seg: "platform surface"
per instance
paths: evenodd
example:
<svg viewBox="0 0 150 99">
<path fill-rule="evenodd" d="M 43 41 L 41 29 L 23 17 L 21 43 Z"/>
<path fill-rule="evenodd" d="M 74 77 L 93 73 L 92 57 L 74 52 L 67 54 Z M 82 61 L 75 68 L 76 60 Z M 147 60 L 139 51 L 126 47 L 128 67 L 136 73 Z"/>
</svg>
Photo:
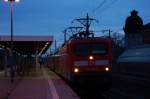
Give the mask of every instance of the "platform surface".
<svg viewBox="0 0 150 99">
<path fill-rule="evenodd" d="M 47 68 L 40 68 L 37 70 L 34 69 L 28 73 L 30 74 L 23 77 L 15 77 L 15 79 L 13 83 L 10 82 L 10 78 L 8 77 L 3 77 L 2 72 L 0 75 L 0 99 L 80 99 L 66 83 L 59 77 L 53 72 L 51 71 Z"/>
</svg>

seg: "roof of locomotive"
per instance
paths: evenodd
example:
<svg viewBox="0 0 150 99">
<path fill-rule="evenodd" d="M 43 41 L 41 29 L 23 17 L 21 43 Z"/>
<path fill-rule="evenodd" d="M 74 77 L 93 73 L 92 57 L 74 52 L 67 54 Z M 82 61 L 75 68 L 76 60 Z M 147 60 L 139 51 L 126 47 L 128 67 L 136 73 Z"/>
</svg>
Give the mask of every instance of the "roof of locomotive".
<svg viewBox="0 0 150 99">
<path fill-rule="evenodd" d="M 80 37 L 76 38 L 73 38 L 66 42 L 67 43 L 71 43 L 84 42 L 94 42 L 92 41 L 97 42 L 108 42 L 112 41 L 108 38 L 100 37 L 88 37 L 86 38 Z"/>
</svg>

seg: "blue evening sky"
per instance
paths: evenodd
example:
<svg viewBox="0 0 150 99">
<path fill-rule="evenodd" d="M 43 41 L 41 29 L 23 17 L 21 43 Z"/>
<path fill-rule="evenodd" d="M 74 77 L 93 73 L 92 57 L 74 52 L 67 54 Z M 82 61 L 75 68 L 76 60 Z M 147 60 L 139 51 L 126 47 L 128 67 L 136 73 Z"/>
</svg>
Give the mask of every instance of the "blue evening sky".
<svg viewBox="0 0 150 99">
<path fill-rule="evenodd" d="M 97 23 L 93 24 L 93 29 L 94 27 L 95 31 L 99 31 L 103 29 L 110 29 L 116 32 L 121 32 L 125 21 L 126 17 L 130 15 L 130 11 L 134 9 L 138 10 L 139 14 L 142 18 L 145 24 L 149 22 L 150 22 L 150 5 L 149 7 L 150 1 L 148 0 L 21 0 L 20 3 L 13 3 L 13 7 L 14 29 L 14 35 L 50 35 L 54 36 L 56 40 L 58 40 L 60 43 L 63 39 L 63 35 L 62 31 L 69 26 L 72 26 L 71 21 L 76 18 L 84 17 L 88 11 L 90 16 L 91 16 L 99 20 L 99 23 Z M 0 0 L 0 35 L 10 35 L 10 21 L 9 4 L 5 2 L 2 0 Z M 96 33 L 100 35 L 100 32 Z"/>
</svg>

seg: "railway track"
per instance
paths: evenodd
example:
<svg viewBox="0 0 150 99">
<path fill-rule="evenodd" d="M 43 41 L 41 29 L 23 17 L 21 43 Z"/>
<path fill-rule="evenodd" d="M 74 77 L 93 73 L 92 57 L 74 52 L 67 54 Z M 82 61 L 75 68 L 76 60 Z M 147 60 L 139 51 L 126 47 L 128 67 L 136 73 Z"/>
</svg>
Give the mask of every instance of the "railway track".
<svg viewBox="0 0 150 99">
<path fill-rule="evenodd" d="M 100 88 L 92 87 L 94 88 L 87 86 L 88 87 L 83 86 L 85 87 L 79 86 L 81 87 L 77 86 L 70 86 L 78 95 L 81 99 L 111 99 L 109 93 L 110 90 L 104 90 L 104 88 Z"/>
</svg>

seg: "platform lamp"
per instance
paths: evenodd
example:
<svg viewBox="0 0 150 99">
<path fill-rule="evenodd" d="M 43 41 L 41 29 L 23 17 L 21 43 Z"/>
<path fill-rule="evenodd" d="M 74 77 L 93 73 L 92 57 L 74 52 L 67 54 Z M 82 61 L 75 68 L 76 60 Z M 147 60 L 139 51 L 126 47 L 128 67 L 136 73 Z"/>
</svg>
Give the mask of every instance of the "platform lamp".
<svg viewBox="0 0 150 99">
<path fill-rule="evenodd" d="M 10 57 L 10 61 L 12 65 L 11 67 L 10 65 L 11 71 L 11 81 L 13 84 L 14 76 L 13 64 L 14 66 L 13 62 L 14 58 L 13 60 L 13 12 L 12 5 L 13 7 L 13 2 L 17 2 L 16 3 L 20 1 L 21 0 L 4 0 L 5 2 L 9 2 L 10 6 L 10 22 L 11 36 L 11 51 L 10 55 L 11 59 Z"/>
</svg>

